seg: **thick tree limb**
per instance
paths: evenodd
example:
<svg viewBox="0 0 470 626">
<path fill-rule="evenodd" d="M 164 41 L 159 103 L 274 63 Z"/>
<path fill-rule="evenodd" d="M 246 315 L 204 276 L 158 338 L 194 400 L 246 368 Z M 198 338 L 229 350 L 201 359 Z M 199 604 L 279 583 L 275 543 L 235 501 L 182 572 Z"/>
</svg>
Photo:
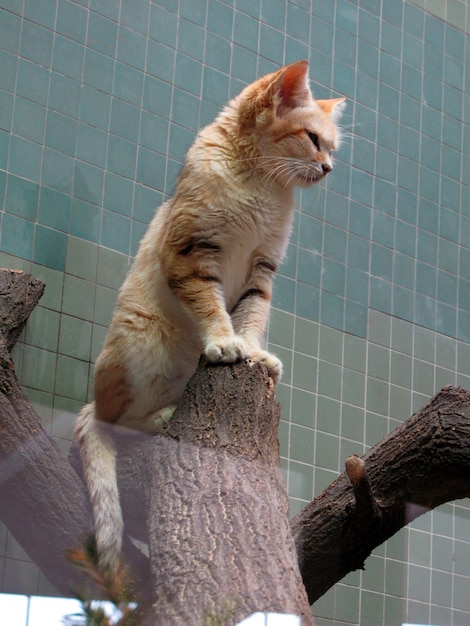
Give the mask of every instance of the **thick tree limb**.
<svg viewBox="0 0 470 626">
<path fill-rule="evenodd" d="M 374 549 L 419 515 L 448 501 L 470 496 L 470 394 L 463 389 L 448 386 L 432 398 L 429 403 L 374 447 L 360 460 L 355 457 L 348 459 L 346 472 L 302 510 L 292 521 L 292 528 L 296 543 L 301 571 L 310 602 L 314 601 L 348 573 L 363 566 L 365 560 Z"/>
<path fill-rule="evenodd" d="M 84 586 L 84 580 L 65 558 L 65 551 L 76 544 L 78 537 L 84 537 L 90 532 L 91 526 L 88 504 L 82 484 L 52 439 L 43 428 L 40 420 L 18 383 L 9 351 L 13 346 L 31 312 L 43 293 L 44 285 L 28 274 L 6 270 L 0 270 L 0 393 L 0 518 L 16 539 L 40 567 L 45 576 L 62 593 L 69 595 L 73 586 Z"/>
</svg>

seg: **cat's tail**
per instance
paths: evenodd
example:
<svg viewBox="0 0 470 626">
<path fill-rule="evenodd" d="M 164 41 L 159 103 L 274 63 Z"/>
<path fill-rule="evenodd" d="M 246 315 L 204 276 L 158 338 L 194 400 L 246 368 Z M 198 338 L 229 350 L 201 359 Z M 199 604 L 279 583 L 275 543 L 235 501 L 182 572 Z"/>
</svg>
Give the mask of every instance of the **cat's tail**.
<svg viewBox="0 0 470 626">
<path fill-rule="evenodd" d="M 75 428 L 79 445 L 84 474 L 92 506 L 99 563 L 103 572 L 111 574 L 116 572 L 119 562 L 122 544 L 123 522 L 117 483 L 116 466 L 116 450 L 112 440 L 103 430 L 102 425 L 94 418 L 95 407 L 93 402 L 83 407 L 79 414 Z"/>
</svg>

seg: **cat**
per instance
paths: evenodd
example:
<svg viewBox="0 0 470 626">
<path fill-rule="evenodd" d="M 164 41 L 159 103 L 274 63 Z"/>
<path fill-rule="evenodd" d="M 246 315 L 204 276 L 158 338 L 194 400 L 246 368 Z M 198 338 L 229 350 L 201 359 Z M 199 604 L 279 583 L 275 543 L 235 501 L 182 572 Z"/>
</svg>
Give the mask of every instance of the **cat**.
<svg viewBox="0 0 470 626">
<path fill-rule="evenodd" d="M 287 247 L 293 216 L 295 187 L 307 188 L 323 179 L 332 170 L 332 152 L 339 144 L 340 132 L 337 123 L 344 106 L 344 98 L 314 100 L 309 87 L 308 62 L 303 59 L 255 81 L 233 99 L 210 125 L 200 131 L 187 155 L 173 196 L 158 209 L 143 238 L 131 268 L 121 288 L 113 317 L 94 371 L 94 401 L 81 409 L 75 429 L 93 510 L 99 564 L 104 572 L 114 573 L 120 560 L 123 526 L 116 476 L 115 445 L 102 428 L 107 422 L 154 434 L 169 420 L 202 353 L 210 363 L 231 363 L 243 359 L 263 363 L 276 384 L 283 368 L 279 359 L 260 347 L 269 313 L 273 278 Z"/>
</svg>

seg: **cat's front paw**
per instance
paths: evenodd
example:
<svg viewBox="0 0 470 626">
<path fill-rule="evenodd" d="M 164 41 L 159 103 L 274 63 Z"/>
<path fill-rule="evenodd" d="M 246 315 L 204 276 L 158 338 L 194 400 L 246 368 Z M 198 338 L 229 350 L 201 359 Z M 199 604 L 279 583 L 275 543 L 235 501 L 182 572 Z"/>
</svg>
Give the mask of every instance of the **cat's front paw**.
<svg viewBox="0 0 470 626">
<path fill-rule="evenodd" d="M 214 363 L 220 362 L 233 363 L 239 360 L 243 360 L 249 358 L 249 350 L 244 340 L 235 335 L 229 337 L 220 339 L 209 343 L 204 350 L 204 354 L 208 361 Z"/>
<path fill-rule="evenodd" d="M 264 350 L 255 350 L 250 353 L 249 361 L 253 363 L 260 363 L 266 367 L 270 376 L 275 384 L 280 380 L 282 373 L 282 362 L 274 355 Z"/>
</svg>

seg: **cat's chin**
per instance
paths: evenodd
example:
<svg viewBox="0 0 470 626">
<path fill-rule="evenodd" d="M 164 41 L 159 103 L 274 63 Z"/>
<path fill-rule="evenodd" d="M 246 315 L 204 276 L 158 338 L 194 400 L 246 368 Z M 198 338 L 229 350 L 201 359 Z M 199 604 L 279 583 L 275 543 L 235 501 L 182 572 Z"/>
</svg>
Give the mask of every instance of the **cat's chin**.
<svg viewBox="0 0 470 626">
<path fill-rule="evenodd" d="M 297 178 L 298 182 L 297 185 L 303 188 L 308 188 L 318 183 L 323 180 L 326 176 L 326 174 L 313 174 L 308 176 L 304 175 L 299 175 Z"/>
</svg>

